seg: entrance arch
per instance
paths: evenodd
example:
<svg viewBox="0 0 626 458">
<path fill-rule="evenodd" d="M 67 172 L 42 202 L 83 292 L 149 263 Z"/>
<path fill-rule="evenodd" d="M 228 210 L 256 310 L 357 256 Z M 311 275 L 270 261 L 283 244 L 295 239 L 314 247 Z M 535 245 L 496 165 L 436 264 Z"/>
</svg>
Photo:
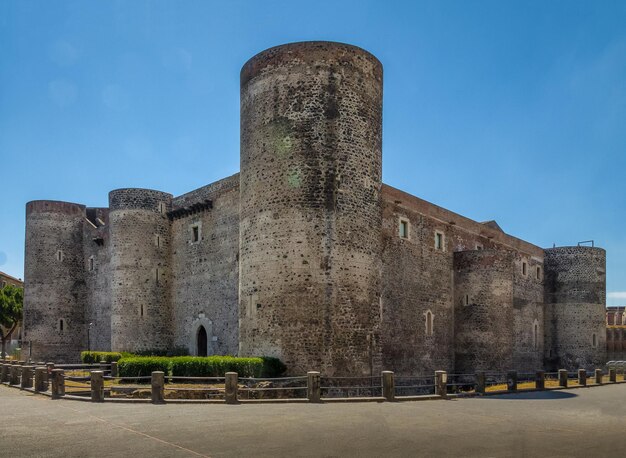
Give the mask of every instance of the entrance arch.
<svg viewBox="0 0 626 458">
<path fill-rule="evenodd" d="M 203 313 L 199 313 L 192 321 L 189 328 L 188 341 L 188 346 L 189 354 L 195 356 L 206 356 L 213 355 L 215 351 L 213 342 L 217 340 L 213 335 L 213 322 Z"/>
<path fill-rule="evenodd" d="M 207 345 L 208 341 L 206 329 L 201 324 L 198 329 L 197 335 L 197 339 L 196 352 L 197 356 L 207 356 Z"/>
</svg>

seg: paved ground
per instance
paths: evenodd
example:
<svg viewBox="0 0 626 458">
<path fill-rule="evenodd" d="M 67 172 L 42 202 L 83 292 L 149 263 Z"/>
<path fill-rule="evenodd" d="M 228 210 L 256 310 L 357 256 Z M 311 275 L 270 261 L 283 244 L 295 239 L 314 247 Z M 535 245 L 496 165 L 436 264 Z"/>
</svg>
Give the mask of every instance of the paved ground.
<svg viewBox="0 0 626 458">
<path fill-rule="evenodd" d="M 46 397 L 32 395 L 0 385 L 0 456 L 57 456 L 70 457 L 99 456 L 149 457 L 222 456 L 356 456 L 519 457 L 626 456 L 626 384 L 593 388 L 464 399 L 393 403 L 365 403 L 327 404 L 206 405 L 94 404 L 67 400 L 53 401 Z"/>
</svg>

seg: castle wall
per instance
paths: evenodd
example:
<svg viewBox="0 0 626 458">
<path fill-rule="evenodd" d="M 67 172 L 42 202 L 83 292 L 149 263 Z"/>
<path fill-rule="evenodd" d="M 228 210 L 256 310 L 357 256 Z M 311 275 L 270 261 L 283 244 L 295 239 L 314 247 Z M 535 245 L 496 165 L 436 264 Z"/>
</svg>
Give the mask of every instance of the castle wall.
<svg viewBox="0 0 626 458">
<path fill-rule="evenodd" d="M 24 340 L 32 343 L 32 359 L 39 361 L 75 362 L 79 360 L 80 352 L 86 345 L 86 332 L 84 320 L 84 305 L 86 297 L 83 252 L 83 225 L 85 217 L 85 207 L 78 204 L 54 201 L 31 201 L 26 206 L 25 274 L 24 320 Z"/>
<path fill-rule="evenodd" d="M 383 283 L 381 304 L 383 353 L 383 368 L 394 371 L 399 375 L 430 375 L 436 370 L 454 371 L 454 330 L 452 252 L 447 246 L 445 250 L 436 250 L 434 243 L 435 230 L 447 231 L 446 226 L 433 219 L 389 201 L 385 199 L 383 214 Z M 398 226 L 401 218 L 409 222 L 408 238 L 400 238 Z M 433 315 L 433 332 L 429 335 L 426 328 L 426 315 L 429 310 Z"/>
<path fill-rule="evenodd" d="M 171 195 L 163 192 L 141 189 L 122 189 L 113 191 L 109 195 L 109 235 L 111 314 L 111 347 L 113 351 L 166 350 L 172 347 L 172 320 L 170 294 L 171 277 L 170 262 L 171 231 L 167 213 L 171 208 Z"/>
<path fill-rule="evenodd" d="M 602 367 L 606 362 L 606 326 L 605 322 L 606 280 L 606 254 L 604 249 L 582 246 L 575 247 L 562 247 L 545 250 L 545 292 L 546 314 L 545 318 L 546 346 L 546 363 L 550 369 L 564 368 L 569 369 Z"/>
<path fill-rule="evenodd" d="M 111 286 L 110 257 L 108 227 L 108 208 L 90 208 L 86 210 L 88 215 L 83 224 L 83 260 L 85 268 L 86 297 L 85 306 L 85 325 L 89 330 L 88 341 L 84 348 L 86 350 L 111 351 Z"/>
<path fill-rule="evenodd" d="M 513 302 L 514 280 L 513 282 L 514 253 L 507 250 L 475 250 L 454 253 L 455 313 L 455 364 L 457 373 L 472 373 L 479 370 L 492 371 L 505 371 L 513 368 L 514 335 Z"/>
<path fill-rule="evenodd" d="M 236 355 L 238 351 L 238 292 L 239 210 L 239 176 L 235 175 L 174 199 L 173 209 L 189 207 L 200 202 L 212 200 L 212 208 L 184 217 L 175 217 L 172 222 L 172 280 L 171 287 L 175 346 L 187 348 L 192 355 L 197 353 L 197 333 L 200 326 L 204 326 L 208 336 L 208 354 Z M 194 243 L 192 229 L 196 225 L 198 229 L 199 240 Z"/>
<path fill-rule="evenodd" d="M 284 360 L 294 374 L 316 369 L 328 374 L 367 374 L 378 371 L 380 363 L 379 325 L 381 217 L 382 67 L 373 55 L 355 47 L 336 43 L 308 42 L 280 46 L 260 53 L 245 64 L 241 73 L 241 168 L 240 273 L 240 351 L 241 355 L 262 354 L 277 356 Z"/>
</svg>

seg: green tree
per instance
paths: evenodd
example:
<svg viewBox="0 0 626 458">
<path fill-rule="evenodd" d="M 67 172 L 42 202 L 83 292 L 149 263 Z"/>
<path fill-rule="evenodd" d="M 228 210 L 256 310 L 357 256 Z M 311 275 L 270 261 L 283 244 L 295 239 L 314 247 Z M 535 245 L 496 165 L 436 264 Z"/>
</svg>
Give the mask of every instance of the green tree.
<svg viewBox="0 0 626 458">
<path fill-rule="evenodd" d="M 0 290 L 0 335 L 2 348 L 0 355 L 5 358 L 6 343 L 10 338 L 22 319 L 23 301 L 23 289 L 12 285 L 8 285 Z"/>
</svg>

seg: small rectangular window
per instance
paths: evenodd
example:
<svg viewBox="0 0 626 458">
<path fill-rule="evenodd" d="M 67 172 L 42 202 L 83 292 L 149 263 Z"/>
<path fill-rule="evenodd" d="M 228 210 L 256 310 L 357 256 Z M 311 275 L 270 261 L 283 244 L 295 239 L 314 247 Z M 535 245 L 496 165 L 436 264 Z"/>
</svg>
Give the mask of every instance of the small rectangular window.
<svg viewBox="0 0 626 458">
<path fill-rule="evenodd" d="M 408 232 L 409 230 L 408 225 L 408 221 L 404 220 L 400 220 L 399 229 L 399 236 L 402 238 L 407 238 L 409 237 Z"/>
<path fill-rule="evenodd" d="M 469 295 L 466 294 L 464 298 L 464 305 L 467 306 L 469 305 Z"/>
<path fill-rule="evenodd" d="M 199 227 L 197 226 L 193 226 L 192 229 L 192 242 L 198 242 L 199 240 Z"/>
<path fill-rule="evenodd" d="M 438 250 L 443 250 L 444 248 L 444 237 L 443 233 L 437 232 L 435 234 L 435 248 Z"/>
<path fill-rule="evenodd" d="M 94 269 L 94 259 L 95 258 L 91 257 L 89 259 L 89 271 L 93 271 Z"/>
<path fill-rule="evenodd" d="M 541 278 L 541 267 L 537 267 L 536 272 L 536 277 L 539 281 Z"/>
<path fill-rule="evenodd" d="M 527 264 L 528 263 L 524 262 L 522 264 L 522 273 L 523 275 L 527 275 Z"/>
</svg>

